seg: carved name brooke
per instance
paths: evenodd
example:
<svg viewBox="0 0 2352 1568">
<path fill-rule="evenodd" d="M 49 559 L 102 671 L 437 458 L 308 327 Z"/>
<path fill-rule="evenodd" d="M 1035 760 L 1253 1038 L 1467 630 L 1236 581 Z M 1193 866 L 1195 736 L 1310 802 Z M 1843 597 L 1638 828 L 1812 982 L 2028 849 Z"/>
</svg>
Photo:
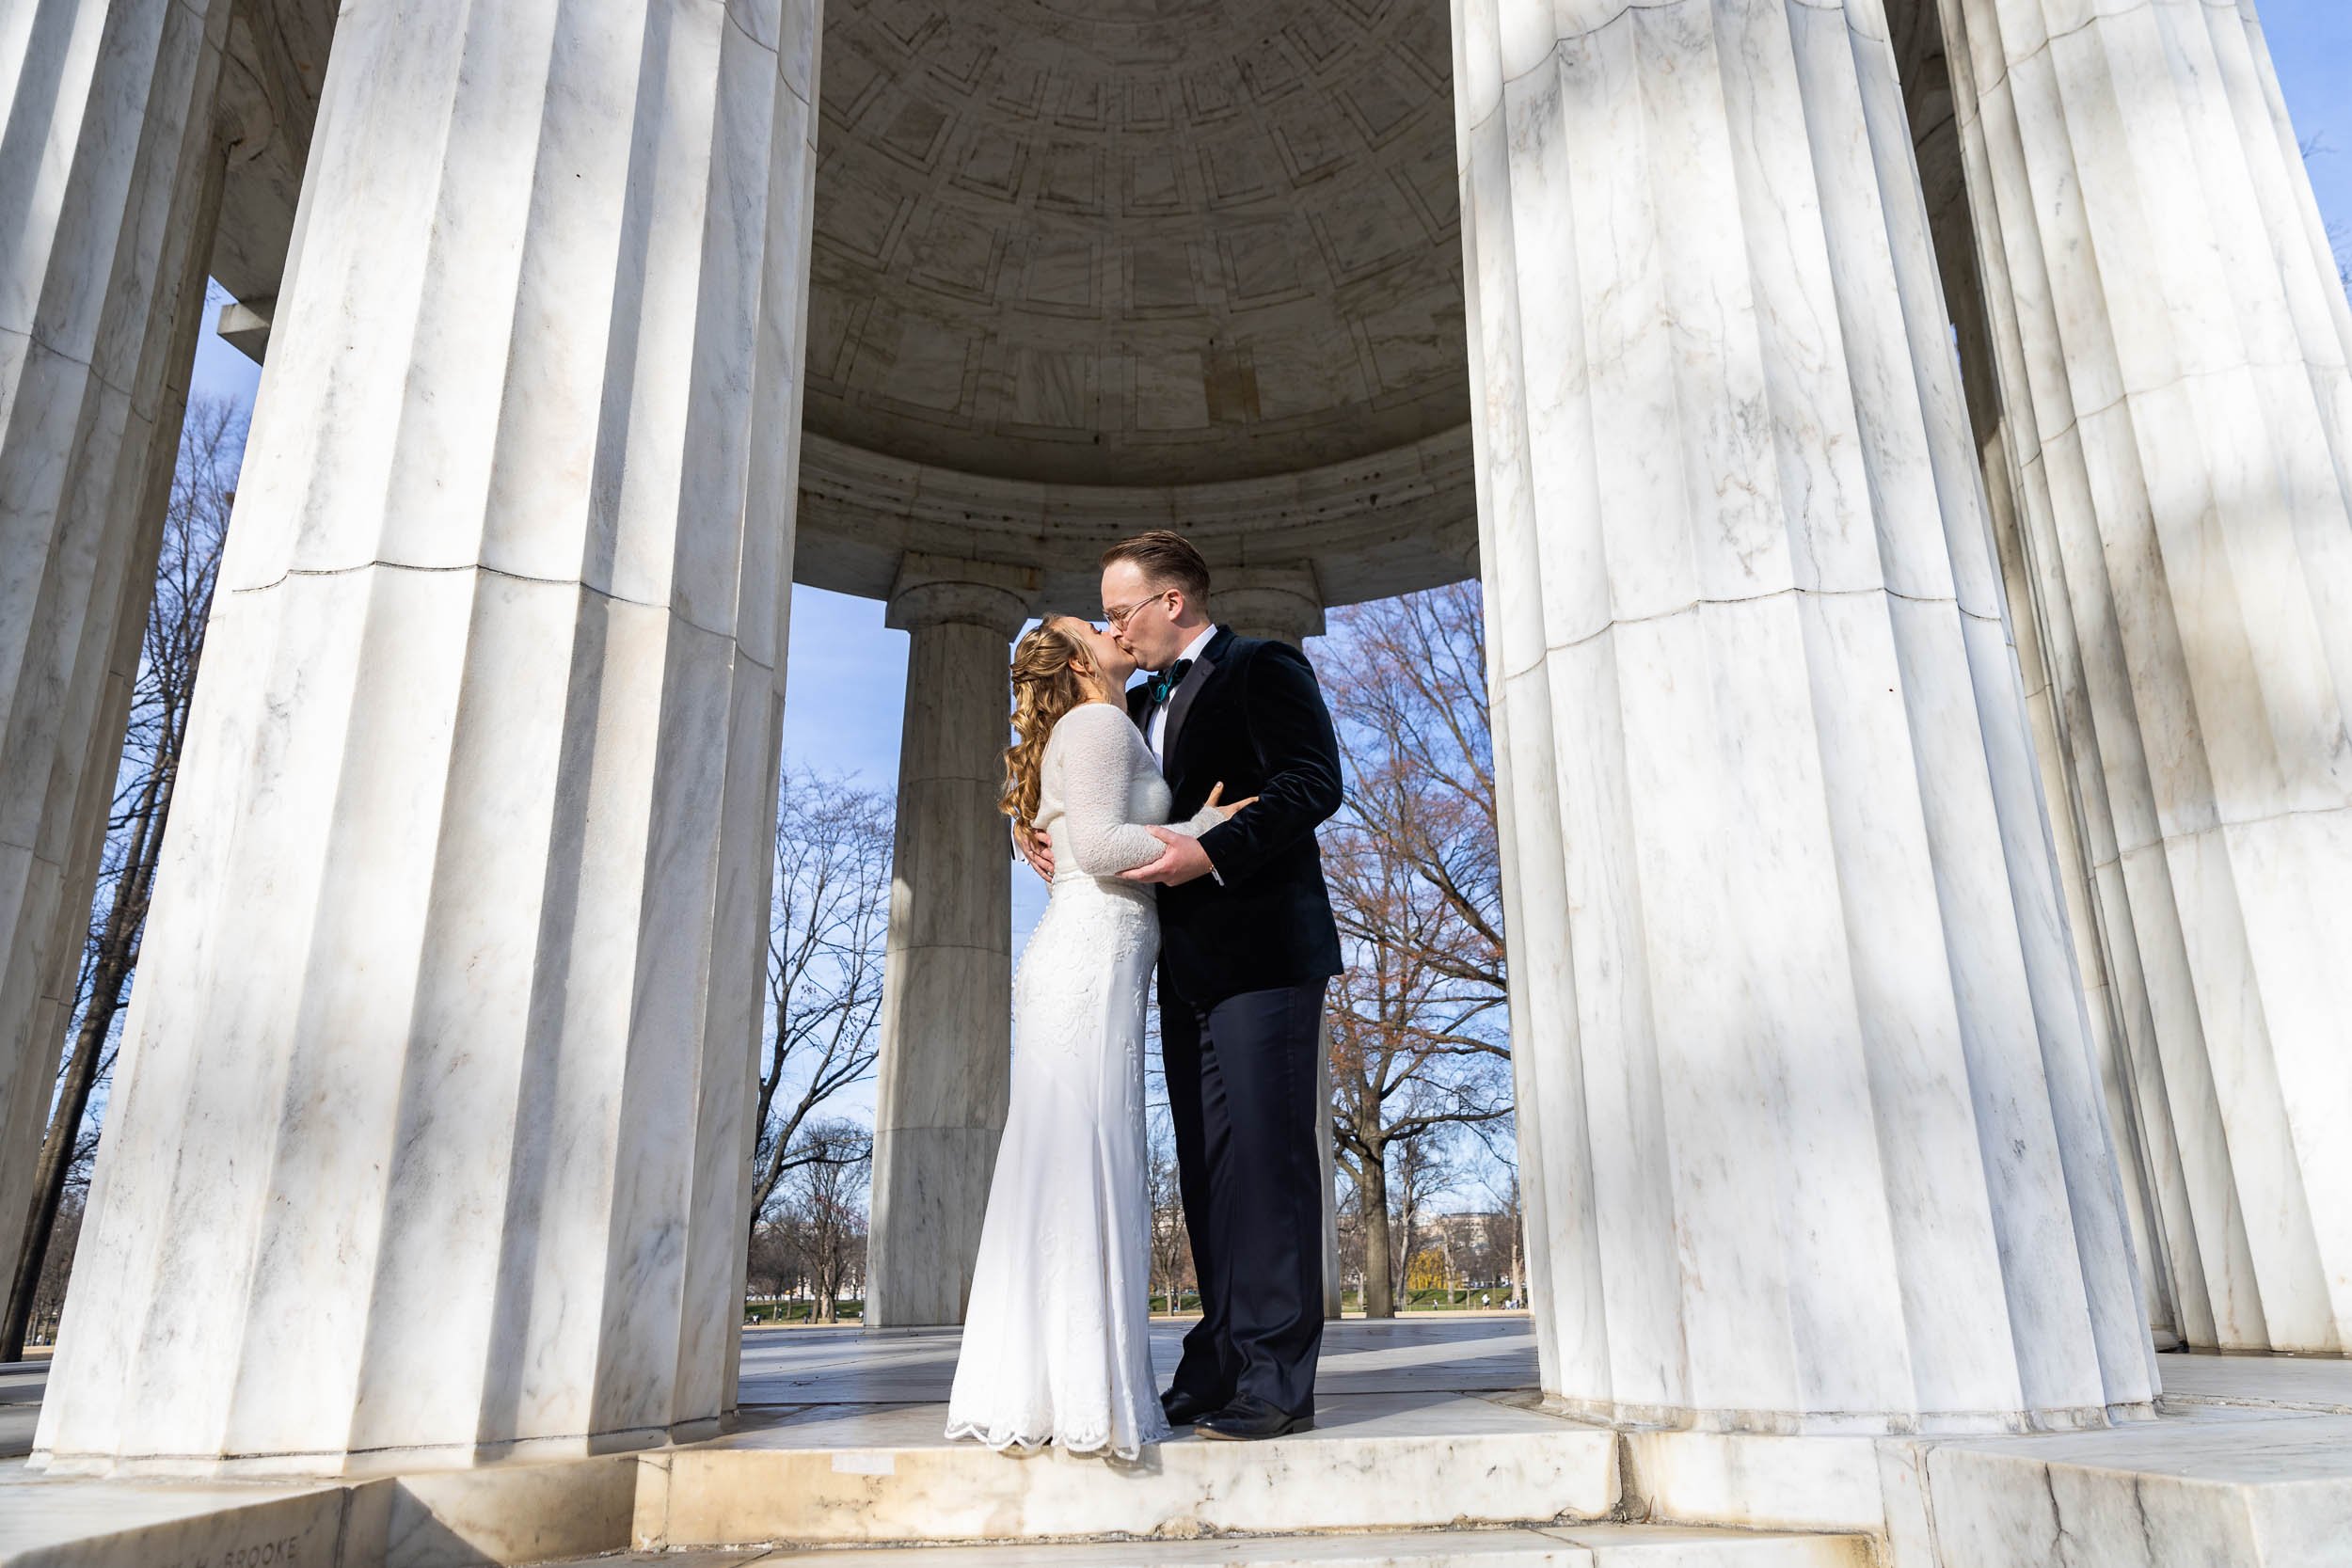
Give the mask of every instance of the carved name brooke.
<svg viewBox="0 0 2352 1568">
<path fill-rule="evenodd" d="M 300 1563 L 298 1535 L 232 1546 L 217 1552 L 173 1559 L 167 1568 L 293 1568 Z"/>
</svg>

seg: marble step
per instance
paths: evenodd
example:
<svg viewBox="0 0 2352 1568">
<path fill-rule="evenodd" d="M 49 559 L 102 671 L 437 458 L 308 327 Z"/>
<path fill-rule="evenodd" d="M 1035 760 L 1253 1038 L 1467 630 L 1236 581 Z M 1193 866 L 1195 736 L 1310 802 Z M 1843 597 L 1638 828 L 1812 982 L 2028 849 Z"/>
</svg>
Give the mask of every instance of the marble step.
<svg viewBox="0 0 2352 1568">
<path fill-rule="evenodd" d="M 562 1564 L 550 1568 L 1872 1568 L 1875 1560 L 1867 1537 L 1750 1532 L 1639 1525 L 1590 1525 L 1540 1529 L 1510 1528 L 1273 1536 L 1178 1541 L 1080 1542 L 1053 1544 L 1020 1543 L 977 1546 L 922 1546 L 644 1553 Z"/>
<path fill-rule="evenodd" d="M 1055 1540 L 1110 1535 L 1184 1538 L 1232 1532 L 1279 1533 L 1589 1521 L 1607 1517 L 1618 1501 L 1617 1447 L 1613 1433 L 1484 1399 L 1455 1395 L 1327 1396 L 1314 1432 L 1265 1443 L 1224 1443 L 1182 1434 L 1126 1465 L 1050 1449 L 1022 1458 L 943 1440 L 944 1406 L 925 1405 L 840 1413 L 818 1406 L 715 1442 L 642 1456 L 636 1495 L 635 1543 L 641 1547 L 725 1546 L 782 1543 L 803 1547 Z"/>
<path fill-rule="evenodd" d="M 1605 1525 L 1549 1529 L 1454 1530 L 1343 1535 L 1269 1537 L 1193 1542 L 1081 1543 L 1057 1546 L 1017 1545 L 847 1550 L 775 1554 L 769 1568 L 1870 1568 L 1873 1559 L 1865 1537 L 1767 1535 L 1667 1527 Z"/>
</svg>

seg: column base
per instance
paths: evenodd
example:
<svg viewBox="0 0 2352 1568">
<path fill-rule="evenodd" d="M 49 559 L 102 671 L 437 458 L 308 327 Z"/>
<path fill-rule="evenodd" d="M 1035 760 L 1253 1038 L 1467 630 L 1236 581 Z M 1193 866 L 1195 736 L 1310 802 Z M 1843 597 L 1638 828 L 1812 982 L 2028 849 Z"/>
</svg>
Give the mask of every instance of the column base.
<svg viewBox="0 0 2352 1568">
<path fill-rule="evenodd" d="M 1692 1409 L 1545 1394 L 1541 1408 L 1567 1418 L 1624 1428 L 1735 1435 L 1883 1437 L 2020 1434 L 2105 1430 L 2116 1425 L 2156 1418 L 2153 1403 L 2036 1409 L 1944 1412 L 1789 1412 L 1758 1410 Z"/>
<path fill-rule="evenodd" d="M 1514 1353 L 1501 1345 L 1459 1363 L 1459 1380 L 1423 1365 L 1417 1392 L 1367 1391 L 1389 1379 L 1357 1355 L 1385 1341 L 1385 1325 L 1350 1323 L 1327 1370 L 1319 1430 L 1258 1445 L 1212 1444 L 1182 1433 L 1130 1468 L 1054 1450 L 1013 1464 L 975 1445 L 940 1442 L 949 1360 L 903 1357 L 830 1335 L 783 1336 L 798 1386 L 821 1397 L 822 1415 L 750 1411 L 743 1434 L 714 1444 L 554 1463 L 231 1485 L 0 1476 L 0 1561 L 308 1563 L 370 1568 L 583 1560 L 629 1548 L 720 1549 L 787 1539 L 808 1548 L 877 1548 L 876 1568 L 901 1560 L 890 1549 L 957 1544 L 990 1565 L 1099 1560 L 1103 1535 L 1133 1538 L 1153 1562 L 1259 1565 L 1320 1560 L 1342 1531 L 1364 1553 L 1366 1528 L 1414 1531 L 1388 1555 L 1421 1568 L 1462 1561 L 1556 1563 L 1561 1542 L 1526 1541 L 1526 1558 L 1508 1554 L 1516 1530 L 1564 1532 L 1605 1566 L 1662 1558 L 1691 1568 L 2167 1568 L 2183 1563 L 2307 1568 L 2337 1563 L 2352 1532 L 2352 1362 L 2207 1355 L 2168 1356 L 2160 1418 L 2102 1432 L 1893 1436 L 1618 1430 L 1547 1415 L 1535 1390 L 1495 1387 Z M 895 1367 L 885 1404 L 873 1375 Z"/>
<path fill-rule="evenodd" d="M 49 1477 L 111 1480 L 208 1481 L 358 1481 L 400 1475 L 456 1472 L 494 1465 L 538 1465 L 636 1453 L 664 1447 L 709 1441 L 735 1430 L 737 1411 L 667 1425 L 474 1444 L 425 1445 L 338 1452 L 319 1451 L 225 1455 L 55 1453 L 37 1449 L 26 1459 L 27 1469 Z"/>
<path fill-rule="evenodd" d="M 873 1204 L 864 1325 L 869 1329 L 950 1326 L 962 1322 L 1001 1128 L 889 1128 L 877 1131 Z"/>
</svg>

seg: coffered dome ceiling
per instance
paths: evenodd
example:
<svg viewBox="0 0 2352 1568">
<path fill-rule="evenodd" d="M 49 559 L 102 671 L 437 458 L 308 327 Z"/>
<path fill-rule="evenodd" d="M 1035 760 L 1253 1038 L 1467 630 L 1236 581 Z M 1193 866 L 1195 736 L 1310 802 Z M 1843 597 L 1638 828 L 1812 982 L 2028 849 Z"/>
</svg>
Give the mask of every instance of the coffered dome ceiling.
<svg viewBox="0 0 2352 1568">
<path fill-rule="evenodd" d="M 1437 0 L 827 0 L 804 428 L 841 445 L 976 476 L 1092 486 L 1203 483 L 1294 472 L 1391 451 L 1464 425 L 1468 419 L 1446 10 Z"/>
</svg>

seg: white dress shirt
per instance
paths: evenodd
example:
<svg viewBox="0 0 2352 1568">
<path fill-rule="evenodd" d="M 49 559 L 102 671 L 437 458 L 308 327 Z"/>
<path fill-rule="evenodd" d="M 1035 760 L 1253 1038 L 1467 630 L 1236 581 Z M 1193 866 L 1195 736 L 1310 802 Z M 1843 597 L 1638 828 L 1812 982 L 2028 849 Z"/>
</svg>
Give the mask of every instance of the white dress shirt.
<svg viewBox="0 0 2352 1568">
<path fill-rule="evenodd" d="M 1168 711 L 1172 705 L 1172 691 L 1170 702 L 1158 704 L 1152 708 L 1147 716 L 1146 736 L 1148 745 L 1155 762 L 1165 775 L 1167 766 L 1164 752 L 1164 745 Z M 1212 625 L 1201 630 L 1177 657 L 1198 661 L 1202 652 L 1216 635 L 1216 627 Z"/>
</svg>

